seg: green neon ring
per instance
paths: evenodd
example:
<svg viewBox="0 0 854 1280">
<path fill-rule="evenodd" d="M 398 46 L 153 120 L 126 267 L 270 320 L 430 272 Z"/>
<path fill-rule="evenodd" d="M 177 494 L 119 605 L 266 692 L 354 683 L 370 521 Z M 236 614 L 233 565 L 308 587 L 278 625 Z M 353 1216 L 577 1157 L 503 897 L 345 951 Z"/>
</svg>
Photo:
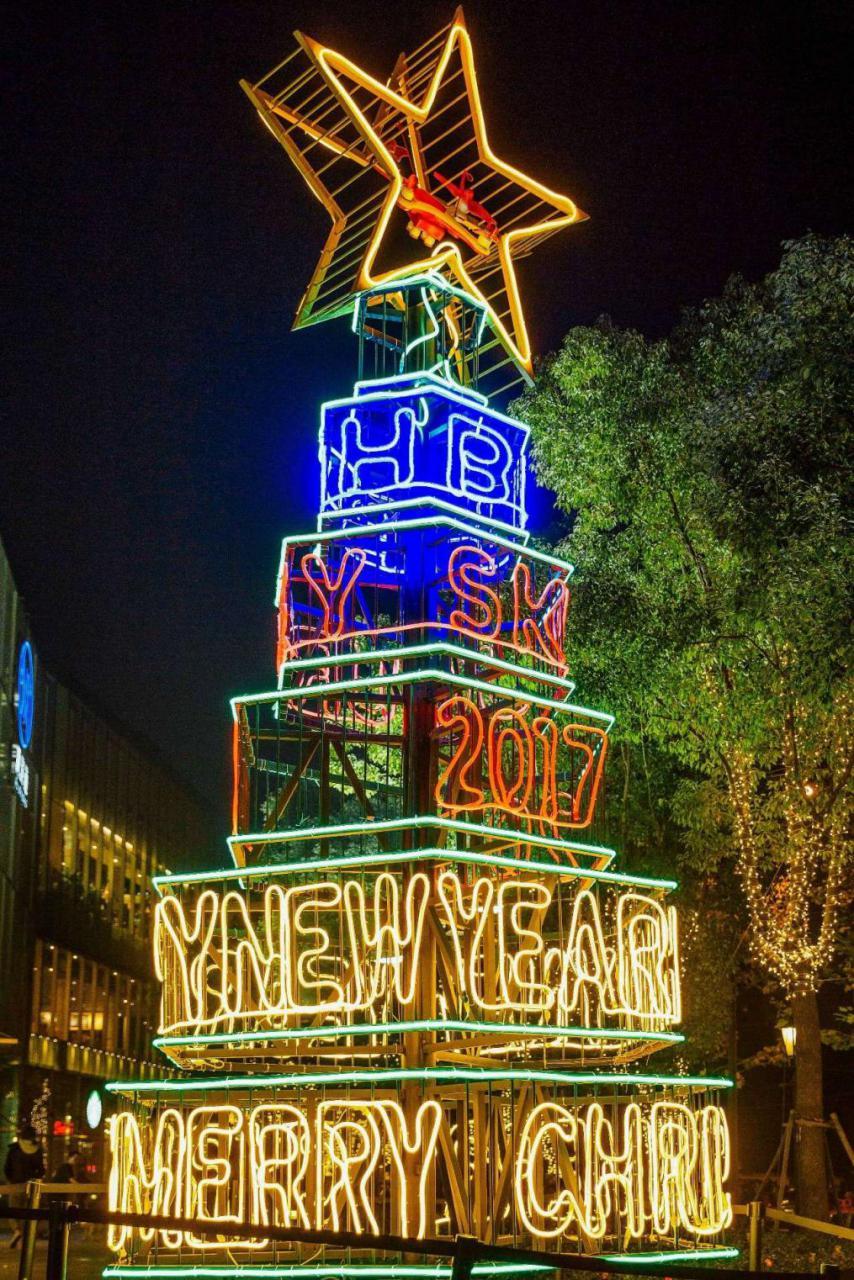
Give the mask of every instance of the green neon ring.
<svg viewBox="0 0 854 1280">
<path fill-rule="evenodd" d="M 227 880 L 239 880 L 288 875 L 296 870 L 304 872 L 355 867 L 376 864 L 382 865 L 430 861 L 457 862 L 523 871 L 527 870 L 618 885 L 662 890 L 667 893 L 678 888 L 678 881 L 574 866 L 526 860 L 471 851 L 444 850 L 437 847 L 395 852 L 380 851 L 319 859 L 306 859 L 241 868 L 235 867 L 198 872 L 176 873 L 151 877 L 154 887 L 160 892 L 162 887 L 174 884 Z"/>
<path fill-rule="evenodd" d="M 534 1038 L 552 1038 L 606 1040 L 647 1040 L 671 1043 L 684 1042 L 685 1036 L 681 1033 L 644 1030 L 624 1031 L 618 1028 L 582 1028 L 568 1027 L 552 1028 L 533 1025 L 520 1025 L 460 1020 L 445 1020 L 428 1018 L 381 1024 L 360 1023 L 338 1026 L 286 1029 L 267 1031 L 247 1031 L 210 1033 L 203 1035 L 161 1035 L 151 1041 L 155 1047 L 191 1045 L 226 1044 L 233 1042 L 244 1042 L 353 1036 L 385 1035 L 418 1031 L 472 1031 L 499 1035 L 503 1034 Z"/>
<path fill-rule="evenodd" d="M 223 1091 L 277 1087 L 303 1088 L 310 1085 L 345 1084 L 377 1085 L 409 1080 L 420 1080 L 424 1082 L 471 1083 L 497 1081 L 537 1082 L 564 1085 L 585 1084 L 589 1085 L 666 1086 L 700 1089 L 731 1088 L 733 1081 L 725 1077 L 711 1077 L 589 1072 L 564 1072 L 539 1069 L 453 1067 L 378 1068 L 370 1070 L 326 1071 L 276 1076 L 271 1075 L 191 1077 L 173 1081 L 110 1081 L 104 1087 L 112 1093 L 129 1093 Z"/>
<path fill-rule="evenodd" d="M 288 698 L 293 701 L 298 698 L 325 697 L 340 693 L 434 680 L 468 689 L 476 689 L 489 693 L 502 695 L 506 698 L 569 713 L 587 715 L 594 719 L 607 723 L 606 734 L 613 726 L 616 718 L 609 713 L 529 693 L 514 694 L 512 690 L 470 677 L 465 677 L 431 668 L 421 670 L 333 682 L 320 686 L 305 686 L 292 691 L 277 690 L 233 697 L 230 702 L 235 720 L 238 707 L 280 702 Z"/>
<path fill-rule="evenodd" d="M 323 655 L 317 658 L 295 659 L 284 664 L 282 673 L 297 670 L 306 670 L 355 663 L 368 663 L 378 661 L 427 655 L 433 653 L 443 653 L 466 660 L 479 662 L 482 666 L 492 666 L 514 676 L 562 686 L 570 693 L 576 688 L 575 682 L 553 674 L 524 667 L 444 640 L 390 649 L 376 649 L 351 652 L 339 655 Z M 281 692 L 288 692 L 300 686 L 279 685 Z M 428 622 L 423 625 L 429 627 L 437 624 Z M 360 633 L 356 632 L 349 638 L 357 638 Z M 490 686 L 499 689 L 504 686 Z"/>
<path fill-rule="evenodd" d="M 392 1279 L 405 1280 L 444 1280 L 452 1274 L 451 1264 L 416 1265 L 410 1264 L 350 1264 L 333 1262 L 328 1264 L 300 1264 L 261 1266 L 232 1266 L 202 1265 L 151 1267 L 128 1265 L 107 1266 L 101 1274 L 111 1280 L 118 1280 L 122 1277 L 204 1277 L 216 1280 L 220 1277 L 232 1277 L 237 1280 L 263 1280 L 267 1278 L 303 1275 L 312 1276 L 337 1276 Z M 738 1258 L 741 1252 L 736 1248 L 722 1246 L 681 1250 L 588 1255 L 602 1260 L 629 1266 L 684 1261 L 707 1261 Z M 528 1263 L 484 1263 L 473 1263 L 472 1274 L 485 1276 L 550 1271 L 555 1270 L 547 1265 Z"/>
<path fill-rule="evenodd" d="M 363 835 L 398 830 L 410 830 L 419 826 L 434 827 L 445 830 L 503 838 L 551 849 L 588 854 L 613 860 L 616 852 L 607 847 L 566 840 L 558 840 L 529 833 L 442 818 L 432 813 L 394 819 L 338 824 L 322 827 L 293 828 L 277 832 L 260 832 L 228 836 L 227 843 L 234 859 L 234 847 L 247 844 L 286 843 L 312 838 L 327 839 L 339 835 Z M 525 860 L 517 859 L 513 862 L 518 865 L 531 865 Z M 463 856 L 456 851 L 449 851 L 449 857 Z"/>
<path fill-rule="evenodd" d="M 206 1266 L 202 1264 L 185 1266 L 141 1267 L 130 1265 L 107 1266 L 102 1273 L 103 1277 L 133 1276 L 138 1277 L 233 1277 L 238 1280 L 244 1277 L 260 1280 L 264 1278 L 304 1275 L 314 1276 L 325 1275 L 356 1277 L 396 1277 L 400 1280 L 426 1280 L 431 1276 L 441 1280 L 451 1275 L 451 1265 L 373 1264 L 367 1263 L 363 1266 L 333 1262 L 329 1264 L 299 1264 L 260 1266 Z M 528 1263 L 518 1264 L 473 1264 L 472 1273 L 480 1275 L 501 1275 L 519 1272 L 541 1272 L 553 1269 L 542 1265 Z"/>
</svg>

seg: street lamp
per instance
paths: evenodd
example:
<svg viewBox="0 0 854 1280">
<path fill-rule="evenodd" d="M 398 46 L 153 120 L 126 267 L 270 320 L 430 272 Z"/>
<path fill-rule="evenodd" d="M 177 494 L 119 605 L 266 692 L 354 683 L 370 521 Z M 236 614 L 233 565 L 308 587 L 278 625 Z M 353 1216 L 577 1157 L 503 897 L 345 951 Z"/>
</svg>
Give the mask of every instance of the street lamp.
<svg viewBox="0 0 854 1280">
<path fill-rule="evenodd" d="M 781 1025 L 780 1030 L 787 1059 L 793 1058 L 795 1054 L 797 1033 L 796 1027 L 792 1025 Z"/>
</svg>

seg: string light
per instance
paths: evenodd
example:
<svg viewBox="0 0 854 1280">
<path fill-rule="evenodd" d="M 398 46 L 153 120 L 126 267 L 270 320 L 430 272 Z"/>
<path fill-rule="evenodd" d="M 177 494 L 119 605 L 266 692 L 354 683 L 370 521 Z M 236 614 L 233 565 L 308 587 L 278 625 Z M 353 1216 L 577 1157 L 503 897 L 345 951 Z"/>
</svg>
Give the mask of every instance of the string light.
<svg viewBox="0 0 854 1280">
<path fill-rule="evenodd" d="M 732 794 L 739 853 L 738 864 L 752 924 L 752 946 L 762 964 L 782 985 L 791 998 L 817 988 L 835 949 L 839 914 L 849 898 L 845 878 L 848 853 L 847 809 L 841 802 L 848 763 L 846 757 L 852 719 L 852 702 L 846 689 L 837 692 L 834 705 L 828 713 L 826 734 L 813 723 L 809 733 L 803 730 L 803 709 L 796 706 L 781 737 L 781 766 L 770 780 L 743 753 L 731 752 L 728 775 Z M 833 782 L 829 790 L 838 802 L 818 807 L 818 783 L 808 782 L 812 795 L 801 782 L 804 772 L 816 779 L 822 769 Z M 777 870 L 770 888 L 764 881 L 761 868 L 769 861 Z"/>
</svg>

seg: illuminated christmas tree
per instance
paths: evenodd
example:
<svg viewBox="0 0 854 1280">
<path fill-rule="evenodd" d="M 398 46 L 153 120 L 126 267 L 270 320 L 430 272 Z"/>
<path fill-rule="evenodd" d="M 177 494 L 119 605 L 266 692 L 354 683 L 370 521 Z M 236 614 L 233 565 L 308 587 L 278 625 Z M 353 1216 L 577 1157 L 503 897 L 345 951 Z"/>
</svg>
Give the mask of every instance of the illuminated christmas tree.
<svg viewBox="0 0 854 1280">
<path fill-rule="evenodd" d="M 371 1252 L 371 1236 L 452 1237 L 586 1252 L 718 1256 L 732 1210 L 725 1190 L 729 1140 L 717 1093 L 728 1081 L 652 1074 L 636 1061 L 681 1039 L 677 922 L 664 899 L 673 882 L 615 872 L 598 811 L 612 716 L 576 703 L 566 652 L 572 566 L 530 547 L 525 496 L 528 428 L 491 406 L 531 365 L 514 261 L 581 215 L 573 203 L 496 158 L 487 143 L 469 39 L 461 15 L 379 84 L 343 57 L 299 35 L 295 54 L 247 93 L 333 218 L 333 230 L 298 312 L 298 325 L 348 315 L 359 338 L 360 374 L 352 395 L 323 405 L 320 426 L 320 505 L 317 531 L 284 539 L 278 579 L 277 688 L 234 700 L 233 871 L 161 877 L 154 950 L 163 987 L 160 1049 L 191 1077 L 110 1086 L 121 1099 L 111 1126 L 111 1208 L 206 1221 L 361 1233 L 365 1250 L 115 1228 L 116 1274 L 245 1274 L 383 1269 L 402 1260 Z"/>
</svg>

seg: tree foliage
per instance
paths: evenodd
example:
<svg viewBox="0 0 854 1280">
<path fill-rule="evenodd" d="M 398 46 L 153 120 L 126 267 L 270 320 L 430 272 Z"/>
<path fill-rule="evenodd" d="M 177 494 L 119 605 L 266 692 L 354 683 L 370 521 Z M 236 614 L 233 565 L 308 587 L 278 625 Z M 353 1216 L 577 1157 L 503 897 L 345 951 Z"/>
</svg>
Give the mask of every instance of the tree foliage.
<svg viewBox="0 0 854 1280">
<path fill-rule="evenodd" d="M 816 988 L 826 971 L 848 889 L 845 843 L 850 823 L 851 721 L 850 634 L 851 354 L 854 349 L 854 241 L 810 236 L 786 245 L 780 268 L 758 285 L 733 278 L 722 297 L 687 315 L 669 340 L 654 342 L 601 321 L 595 328 L 574 329 L 515 408 L 532 427 L 537 474 L 576 520 L 564 551 L 577 565 L 570 648 L 580 689 L 616 711 L 626 741 L 672 751 L 682 771 L 672 802 L 700 871 L 713 869 L 724 847 L 733 851 L 751 922 L 754 949 L 766 969 L 790 995 Z"/>
</svg>

